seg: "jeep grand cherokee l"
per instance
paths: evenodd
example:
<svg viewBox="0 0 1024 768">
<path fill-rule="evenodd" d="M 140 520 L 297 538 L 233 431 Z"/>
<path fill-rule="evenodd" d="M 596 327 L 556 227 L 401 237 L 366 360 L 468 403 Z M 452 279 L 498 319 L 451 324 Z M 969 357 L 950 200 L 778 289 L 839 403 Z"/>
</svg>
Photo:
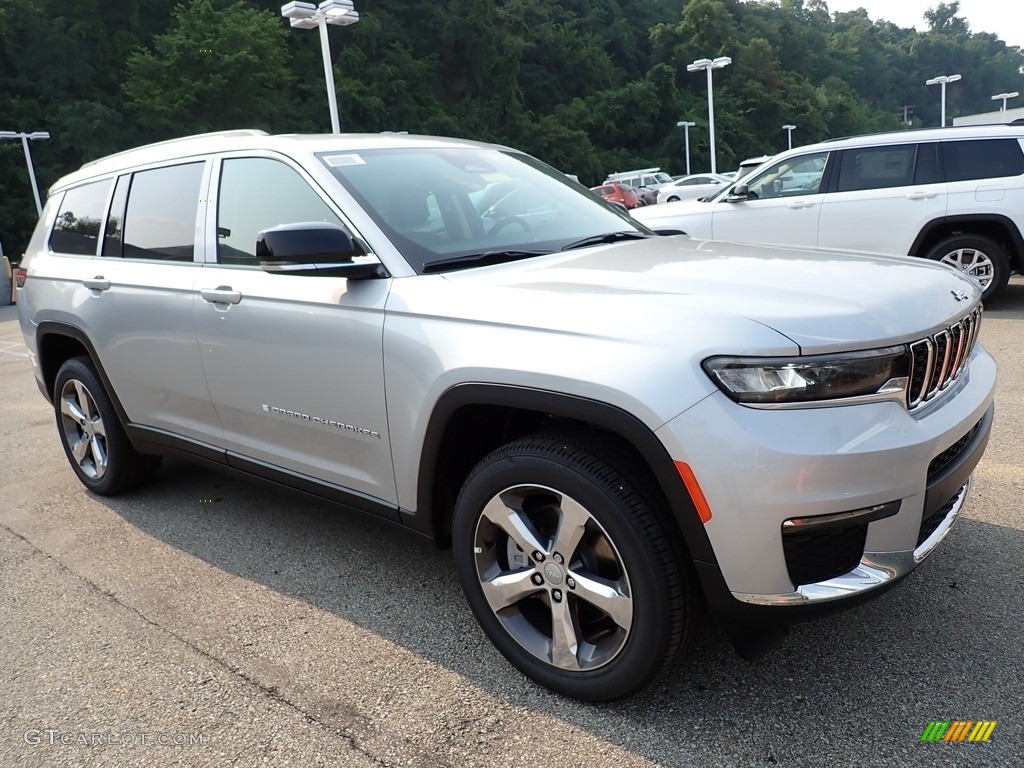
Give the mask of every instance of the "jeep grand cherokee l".
<svg viewBox="0 0 1024 768">
<path fill-rule="evenodd" d="M 699 238 L 837 248 L 869 252 L 909 254 L 953 265 L 979 281 L 987 300 L 1004 288 L 1011 273 L 1024 271 L 1024 126 L 989 125 L 876 134 L 823 142 L 778 154 L 705 204 L 681 202 L 635 213 L 635 217 L 649 227 L 678 230 Z"/>
<path fill-rule="evenodd" d="M 93 162 L 55 183 L 27 251 L 18 312 L 38 384 L 54 408 L 59 439 L 80 482 L 97 495 L 117 494 L 141 486 L 157 473 L 161 455 L 183 455 L 304 490 L 378 516 L 453 546 L 457 575 L 481 628 L 513 665 L 545 687 L 585 700 L 613 700 L 639 691 L 686 646 L 706 605 L 737 628 L 771 628 L 860 603 L 896 583 L 935 549 L 961 513 L 992 424 L 995 363 L 978 342 L 981 292 L 976 281 L 944 265 L 913 259 L 660 237 L 553 169 L 513 149 L 461 140 L 397 135 L 280 136 L 238 130 L 150 145 Z"/>
</svg>

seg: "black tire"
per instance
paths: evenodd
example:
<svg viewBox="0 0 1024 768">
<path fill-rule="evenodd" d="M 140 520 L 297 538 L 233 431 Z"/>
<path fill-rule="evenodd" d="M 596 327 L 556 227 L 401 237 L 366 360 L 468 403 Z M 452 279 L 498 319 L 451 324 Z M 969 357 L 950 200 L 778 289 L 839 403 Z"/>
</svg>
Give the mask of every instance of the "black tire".
<svg viewBox="0 0 1024 768">
<path fill-rule="evenodd" d="M 701 618 L 691 568 L 681 560 L 655 513 L 651 495 L 613 452 L 602 451 L 601 443 L 570 436 L 543 434 L 517 440 L 487 455 L 470 473 L 457 500 L 453 521 L 453 542 L 456 570 L 475 617 L 498 650 L 525 675 L 560 694 L 587 701 L 607 701 L 627 697 L 642 689 L 673 660 Z M 576 521 L 562 531 L 562 520 Z"/>
<path fill-rule="evenodd" d="M 681 199 L 677 196 L 674 195 L 669 197 L 666 200 L 666 202 L 676 202 L 680 200 Z"/>
<path fill-rule="evenodd" d="M 66 361 L 59 370 L 54 384 L 53 401 L 59 436 L 69 462 L 82 484 L 95 493 L 104 496 L 113 496 L 150 481 L 159 469 L 160 457 L 140 454 L 132 446 L 91 360 L 87 357 L 76 357 Z"/>
<path fill-rule="evenodd" d="M 981 284 L 983 290 L 982 299 L 988 300 L 1002 290 L 1006 285 L 1010 276 L 1009 260 L 1004 248 L 994 240 L 986 236 L 974 234 L 964 234 L 948 237 L 939 242 L 926 254 L 927 258 L 954 266 L 975 279 Z"/>
</svg>

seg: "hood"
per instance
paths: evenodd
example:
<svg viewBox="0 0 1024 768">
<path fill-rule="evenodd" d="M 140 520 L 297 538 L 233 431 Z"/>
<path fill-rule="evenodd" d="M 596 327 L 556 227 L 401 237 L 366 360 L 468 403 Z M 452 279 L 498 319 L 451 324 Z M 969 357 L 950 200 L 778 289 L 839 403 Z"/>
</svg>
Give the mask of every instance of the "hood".
<svg viewBox="0 0 1024 768">
<path fill-rule="evenodd" d="M 466 288 L 459 300 L 445 301 L 447 308 L 458 307 L 460 317 L 618 336 L 690 333 L 714 337 L 716 319 L 729 326 L 741 319 L 769 327 L 793 341 L 806 354 L 875 347 L 911 341 L 947 325 L 968 312 L 981 298 L 977 284 L 951 267 L 911 257 L 856 254 L 841 251 L 707 241 L 678 236 L 628 242 L 443 275 L 450 286 Z"/>
</svg>

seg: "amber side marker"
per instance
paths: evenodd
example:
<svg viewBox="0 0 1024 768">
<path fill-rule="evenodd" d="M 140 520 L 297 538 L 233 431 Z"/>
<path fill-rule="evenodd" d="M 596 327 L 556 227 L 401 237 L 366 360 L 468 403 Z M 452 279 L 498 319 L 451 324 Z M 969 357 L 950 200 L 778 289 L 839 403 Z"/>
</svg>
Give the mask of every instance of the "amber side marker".
<svg viewBox="0 0 1024 768">
<path fill-rule="evenodd" d="M 676 460 L 674 463 L 681 478 L 694 504 L 701 522 L 705 524 L 709 522 L 713 516 L 709 505 L 691 468 L 684 462 Z"/>
</svg>

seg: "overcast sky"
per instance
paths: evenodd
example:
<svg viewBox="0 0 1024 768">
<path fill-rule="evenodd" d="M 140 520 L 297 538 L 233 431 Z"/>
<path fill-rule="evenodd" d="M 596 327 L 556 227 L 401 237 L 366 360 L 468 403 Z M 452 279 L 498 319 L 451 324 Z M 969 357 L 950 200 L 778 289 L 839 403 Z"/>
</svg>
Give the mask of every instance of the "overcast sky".
<svg viewBox="0 0 1024 768">
<path fill-rule="evenodd" d="M 966 19 L 972 32 L 984 32 L 993 33 L 1008 44 L 1024 47 L 1024 3 L 1020 0 L 960 0 L 959 16 Z M 832 13 L 864 8 L 872 20 L 884 19 L 903 27 L 915 27 L 922 31 L 928 28 L 923 16 L 925 11 L 938 6 L 940 0 L 825 0 Z"/>
</svg>

